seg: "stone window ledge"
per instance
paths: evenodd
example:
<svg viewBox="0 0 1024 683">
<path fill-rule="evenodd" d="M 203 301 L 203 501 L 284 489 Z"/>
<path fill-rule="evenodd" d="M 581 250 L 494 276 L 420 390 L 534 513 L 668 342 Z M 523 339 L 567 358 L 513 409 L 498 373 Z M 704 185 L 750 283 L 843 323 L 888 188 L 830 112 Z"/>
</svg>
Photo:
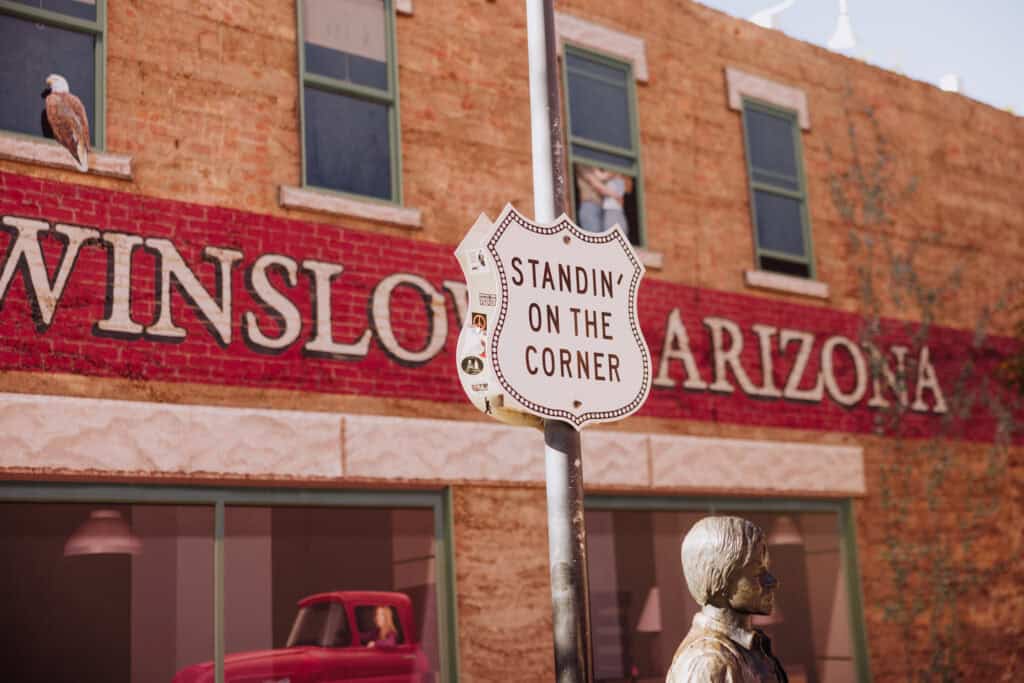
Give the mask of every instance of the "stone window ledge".
<svg viewBox="0 0 1024 683">
<path fill-rule="evenodd" d="M 611 54 L 631 63 L 636 81 L 646 84 L 649 80 L 645 41 L 639 37 L 584 20 L 562 12 L 555 12 L 555 30 L 558 37 L 557 50 L 561 54 L 563 41 L 568 41 L 589 49 Z"/>
<path fill-rule="evenodd" d="M 662 252 L 654 251 L 641 247 L 633 246 L 634 250 L 641 262 L 647 269 L 662 270 L 664 258 Z"/>
<path fill-rule="evenodd" d="M 413 13 L 413 0 L 395 0 L 395 10 L 397 14 L 412 15 Z"/>
<path fill-rule="evenodd" d="M 744 274 L 745 285 L 751 287 L 814 298 L 829 299 L 829 286 L 824 282 L 759 270 L 747 270 Z"/>
<path fill-rule="evenodd" d="M 13 134 L 0 132 L 0 158 L 21 162 L 69 170 L 78 171 L 77 166 L 69 152 L 57 143 L 49 140 L 32 138 Z M 89 168 L 86 174 L 106 176 L 127 180 L 132 180 L 132 157 L 124 155 L 93 151 L 89 154 Z"/>
<path fill-rule="evenodd" d="M 292 209 L 303 209 L 347 217 L 357 218 L 390 224 L 413 230 L 421 229 L 421 211 L 413 208 L 384 204 L 338 195 L 327 191 L 289 186 L 280 186 L 279 202 L 282 207 Z"/>
</svg>

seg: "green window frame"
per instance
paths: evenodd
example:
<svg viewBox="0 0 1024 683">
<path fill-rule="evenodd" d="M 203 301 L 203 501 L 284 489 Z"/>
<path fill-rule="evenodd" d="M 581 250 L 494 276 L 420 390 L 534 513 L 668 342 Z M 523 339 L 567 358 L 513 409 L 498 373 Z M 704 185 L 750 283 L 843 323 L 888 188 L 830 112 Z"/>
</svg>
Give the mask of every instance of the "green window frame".
<svg viewBox="0 0 1024 683">
<path fill-rule="evenodd" d="M 745 96 L 742 101 L 742 118 L 753 234 L 755 264 L 758 269 L 796 277 L 814 279 L 816 275 L 808 203 L 807 186 L 803 160 L 801 130 L 797 112 Z M 785 120 L 791 131 L 796 174 L 791 176 L 755 166 L 752 154 L 751 127 L 748 119 L 752 111 Z M 769 196 L 780 197 L 798 201 L 802 253 L 798 254 L 766 247 L 761 244 L 760 221 L 768 218 L 758 215 L 758 203 L 756 197 L 759 192 Z"/>
<path fill-rule="evenodd" d="M 566 42 L 563 46 L 562 77 L 563 99 L 566 115 L 568 179 L 571 214 L 576 217 L 576 185 L 574 171 L 576 163 L 592 164 L 598 163 L 605 168 L 633 178 L 636 207 L 636 226 L 630 226 L 630 238 L 637 247 L 646 245 L 645 215 L 643 196 L 643 177 L 639 139 L 636 81 L 632 63 L 603 53 Z M 630 146 L 627 148 L 588 138 L 573 131 L 570 95 L 570 80 L 575 75 L 598 80 L 617 87 L 621 83 L 601 78 L 595 74 L 582 72 L 570 64 L 570 57 L 595 63 L 623 73 L 628 107 Z M 625 158 L 626 164 L 615 163 L 602 154 Z"/>
<path fill-rule="evenodd" d="M 239 488 L 213 488 L 177 486 L 30 482 L 26 483 L 0 483 L 0 503 L 57 503 L 181 505 L 213 506 L 214 516 L 213 584 L 213 612 L 215 683 L 224 683 L 225 636 L 225 509 L 227 505 L 255 506 L 376 507 L 429 507 L 433 512 L 437 580 L 435 584 L 438 620 L 438 633 L 442 639 L 438 653 L 442 680 L 457 683 L 459 678 L 452 494 L 450 488 L 439 491 L 373 491 Z"/>
<path fill-rule="evenodd" d="M 382 0 L 384 7 L 387 59 L 387 87 L 383 89 L 364 85 L 307 71 L 303 11 L 304 0 L 296 0 L 297 22 L 297 45 L 300 88 L 299 97 L 301 161 L 301 175 L 303 187 L 368 201 L 399 205 L 403 203 L 401 163 L 400 121 L 395 13 L 394 0 Z M 307 126 L 305 97 L 307 88 L 352 98 L 364 102 L 388 106 L 389 155 L 390 167 L 390 195 L 385 198 L 319 186 L 308 181 L 306 132 Z"/>
<path fill-rule="evenodd" d="M 92 147 L 102 152 L 105 148 L 105 94 L 106 37 L 107 23 L 106 0 L 95 0 L 96 12 L 96 20 L 89 20 L 80 18 L 10 0 L 0 0 L 0 13 L 37 23 L 93 36 L 95 40 L 94 49 L 94 110 L 89 124 L 93 139 Z M 15 131 L 5 131 L 11 134 L 35 138 L 43 138 L 42 133 L 31 135 Z M 40 78 L 40 91 L 44 83 Z M 39 106 L 42 110 L 42 99 Z"/>
<path fill-rule="evenodd" d="M 618 495 L 586 495 L 584 505 L 586 511 L 694 512 L 705 512 L 710 515 L 726 511 L 783 513 L 822 512 L 836 514 L 838 519 L 841 562 L 849 610 L 848 615 L 854 666 L 859 683 L 870 683 L 871 677 L 863 609 L 863 603 L 852 501 L 848 499 L 825 499 L 811 500 L 801 499 L 727 498 L 723 497 L 669 496 L 634 497 Z M 783 586 L 786 577 L 779 577 Z"/>
</svg>

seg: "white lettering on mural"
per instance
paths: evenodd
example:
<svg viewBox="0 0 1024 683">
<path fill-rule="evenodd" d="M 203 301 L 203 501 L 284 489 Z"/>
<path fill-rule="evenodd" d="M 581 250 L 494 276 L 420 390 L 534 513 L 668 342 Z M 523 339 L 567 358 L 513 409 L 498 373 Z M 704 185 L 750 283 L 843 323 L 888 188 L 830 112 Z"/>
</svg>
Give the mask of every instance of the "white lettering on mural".
<svg viewBox="0 0 1024 683">
<path fill-rule="evenodd" d="M 234 270 L 244 256 L 240 250 L 207 246 L 202 251 L 203 259 L 213 265 L 216 281 L 212 292 L 207 290 L 170 240 L 4 216 L 0 228 L 11 236 L 0 266 L 0 308 L 4 304 L 14 279 L 20 276 L 38 333 L 45 333 L 52 323 L 83 248 L 93 244 L 107 252 L 107 274 L 103 317 L 91 326 L 94 336 L 179 342 L 189 333 L 172 318 L 171 293 L 173 284 L 221 347 L 231 345 L 234 316 L 232 297 Z M 845 408 L 864 403 L 873 409 L 888 407 L 893 400 L 918 412 L 946 413 L 948 407 L 927 345 L 917 350 L 916 371 L 908 370 L 910 347 L 893 344 L 887 352 L 840 335 L 828 336 L 821 345 L 813 332 L 755 324 L 749 327 L 759 346 L 757 356 L 761 380 L 757 385 L 743 363 L 744 331 L 738 323 L 720 316 L 703 317 L 710 343 L 709 367 L 700 367 L 678 307 L 667 314 L 655 388 L 734 393 L 734 380 L 744 395 L 816 403 L 828 398 Z M 466 316 L 466 285 L 460 281 L 444 280 L 440 290 L 420 275 L 396 272 L 379 280 L 369 296 L 366 319 L 344 318 L 344 329 L 360 331 L 354 342 L 336 342 L 332 286 L 344 273 L 344 265 L 313 260 L 298 261 L 280 254 L 261 254 L 244 271 L 246 290 L 259 309 L 242 311 L 240 318 L 242 336 L 247 348 L 262 353 L 280 353 L 298 343 L 303 333 L 303 314 L 288 293 L 300 285 L 299 269 L 309 274 L 313 321 L 302 351 L 307 356 L 356 361 L 366 358 L 372 338 L 398 363 L 414 366 L 429 362 L 443 350 L 449 330 L 445 292 L 449 293 L 457 323 L 463 324 Z M 584 289 L 596 296 L 611 297 L 613 288 L 601 272 L 531 263 L 519 266 L 514 276 L 554 291 Z M 408 286 L 422 298 L 427 315 L 426 340 L 421 349 L 407 349 L 395 334 L 392 305 L 395 290 Z M 132 317 L 132 296 L 139 279 L 131 267 L 134 254 L 142 248 L 154 253 L 159 259 L 152 296 L 159 302 L 153 320 L 148 323 Z M 43 239 L 53 239 L 63 244 L 59 262 L 48 268 L 43 255 Z M 776 361 L 790 367 L 784 382 L 775 376 Z M 261 325 L 256 313 L 260 311 L 273 322 Z M 678 360 L 682 383 L 672 374 Z M 281 278 L 276 284 L 270 277 L 275 271 Z M 818 355 L 817 370 L 812 372 L 814 355 Z"/>
<path fill-rule="evenodd" d="M 208 246 L 203 249 L 203 258 L 218 264 L 217 277 L 219 304 L 213 298 L 184 261 L 177 249 L 170 241 L 162 238 L 146 238 L 145 246 L 159 254 L 160 260 L 158 319 L 145 329 L 147 336 L 183 339 L 188 335 L 185 329 L 175 324 L 172 317 L 171 296 L 172 278 L 184 296 L 200 313 L 221 345 L 226 347 L 231 343 L 232 273 L 234 264 L 244 256 L 241 251 Z"/>
<path fill-rule="evenodd" d="M 104 232 L 101 239 L 108 246 L 108 274 L 106 304 L 106 316 L 95 324 L 94 332 L 98 335 L 131 338 L 136 337 L 143 333 L 144 327 L 131 318 L 131 281 L 132 273 L 131 258 L 135 249 L 143 246 L 144 240 L 141 236 L 126 233 Z"/>
<path fill-rule="evenodd" d="M 801 389 L 800 387 L 810 359 L 815 339 L 813 334 L 796 330 L 782 329 L 780 335 L 780 348 L 784 353 L 787 346 L 793 341 L 799 342 L 797 354 L 783 391 L 783 397 L 791 400 L 815 402 L 820 402 L 823 397 L 823 379 L 820 373 L 816 376 L 813 388 L 809 389 Z"/>
<path fill-rule="evenodd" d="M 284 272 L 289 287 L 295 287 L 297 283 L 297 264 L 293 259 L 277 254 L 266 254 L 259 257 L 248 271 L 246 279 L 249 291 L 257 300 L 266 306 L 271 316 L 277 320 L 281 331 L 277 338 L 268 336 L 260 329 L 255 313 L 251 311 L 244 312 L 242 332 L 247 343 L 272 352 L 278 352 L 287 348 L 297 340 L 301 332 L 302 319 L 298 307 L 273 286 L 268 277 L 268 269 L 276 267 Z"/>
<path fill-rule="evenodd" d="M 338 344 L 333 340 L 332 324 L 333 320 L 330 287 L 332 280 L 342 274 L 344 269 L 342 265 L 306 259 L 302 263 L 303 269 L 313 274 L 314 284 L 313 295 L 314 336 L 304 347 L 304 354 L 312 356 L 345 359 L 361 359 L 368 354 L 371 335 L 370 330 L 365 330 L 356 342 L 349 344 Z"/>
<path fill-rule="evenodd" d="M 381 280 L 373 291 L 371 309 L 372 323 L 382 347 L 397 360 L 405 364 L 418 365 L 428 362 L 442 350 L 448 333 L 448 324 L 443 296 L 425 279 L 416 275 L 405 273 L 396 273 Z M 412 287 L 422 296 L 427 313 L 429 333 L 428 341 L 423 348 L 418 351 L 411 350 L 402 346 L 395 336 L 391 320 L 391 298 L 394 291 L 399 286 Z"/>
<path fill-rule="evenodd" d="M 22 278 L 33 307 L 33 315 L 38 331 L 45 331 L 51 324 L 58 304 L 77 259 L 79 251 L 86 240 L 98 238 L 100 234 L 98 230 L 59 224 L 51 231 L 48 223 L 42 221 L 5 216 L 1 224 L 14 228 L 16 232 L 12 246 L 7 251 L 6 260 L 0 273 L 0 305 L 5 298 L 16 270 L 22 269 Z M 66 242 L 54 280 L 50 281 L 39 240 L 43 231 Z"/>
<path fill-rule="evenodd" d="M 654 387 L 671 388 L 677 384 L 670 376 L 669 371 L 670 360 L 681 360 L 686 377 L 683 383 L 683 388 L 691 390 L 706 390 L 709 385 L 701 378 L 697 364 L 690 349 L 690 344 L 686 329 L 681 320 L 679 309 L 675 308 L 670 311 L 667 320 L 661 357 L 658 368 L 658 373 L 653 382 Z"/>
</svg>

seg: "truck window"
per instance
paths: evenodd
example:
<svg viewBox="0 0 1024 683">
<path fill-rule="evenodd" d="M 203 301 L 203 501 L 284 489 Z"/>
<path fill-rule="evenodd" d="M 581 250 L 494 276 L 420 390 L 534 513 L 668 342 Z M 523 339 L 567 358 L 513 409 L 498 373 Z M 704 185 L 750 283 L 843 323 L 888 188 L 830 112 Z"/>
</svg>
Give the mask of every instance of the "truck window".
<svg viewBox="0 0 1024 683">
<path fill-rule="evenodd" d="M 355 607 L 355 616 L 360 637 L 360 643 L 365 646 L 372 641 L 376 641 L 386 637 L 382 632 L 381 626 L 377 623 L 376 614 L 378 609 L 386 610 L 390 615 L 389 622 L 395 627 L 394 644 L 400 644 L 404 642 L 403 626 L 400 621 L 398 613 L 394 607 L 386 606 L 365 605 Z"/>
<path fill-rule="evenodd" d="M 351 635 L 345 611 L 340 603 L 324 602 L 304 606 L 298 613 L 289 636 L 286 647 L 310 646 L 329 647 L 343 647 L 351 645 Z"/>
</svg>

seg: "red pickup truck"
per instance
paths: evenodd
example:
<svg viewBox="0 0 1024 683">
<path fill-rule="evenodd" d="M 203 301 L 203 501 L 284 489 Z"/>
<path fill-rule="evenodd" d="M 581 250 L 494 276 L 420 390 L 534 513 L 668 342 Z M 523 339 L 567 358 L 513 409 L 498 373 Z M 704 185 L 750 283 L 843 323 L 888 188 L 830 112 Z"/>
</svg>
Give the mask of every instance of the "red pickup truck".
<svg viewBox="0 0 1024 683">
<path fill-rule="evenodd" d="M 225 682 L 230 683 L 424 683 L 430 680 L 427 660 L 417 641 L 410 599 L 404 594 L 389 592 L 337 591 L 309 596 L 299 601 L 299 609 L 285 648 L 229 654 L 225 657 Z M 214 683 L 214 666 L 211 661 L 184 668 L 176 674 L 172 683 Z M 378 641 L 379 609 L 389 611 L 395 628 L 394 635 Z"/>
</svg>

